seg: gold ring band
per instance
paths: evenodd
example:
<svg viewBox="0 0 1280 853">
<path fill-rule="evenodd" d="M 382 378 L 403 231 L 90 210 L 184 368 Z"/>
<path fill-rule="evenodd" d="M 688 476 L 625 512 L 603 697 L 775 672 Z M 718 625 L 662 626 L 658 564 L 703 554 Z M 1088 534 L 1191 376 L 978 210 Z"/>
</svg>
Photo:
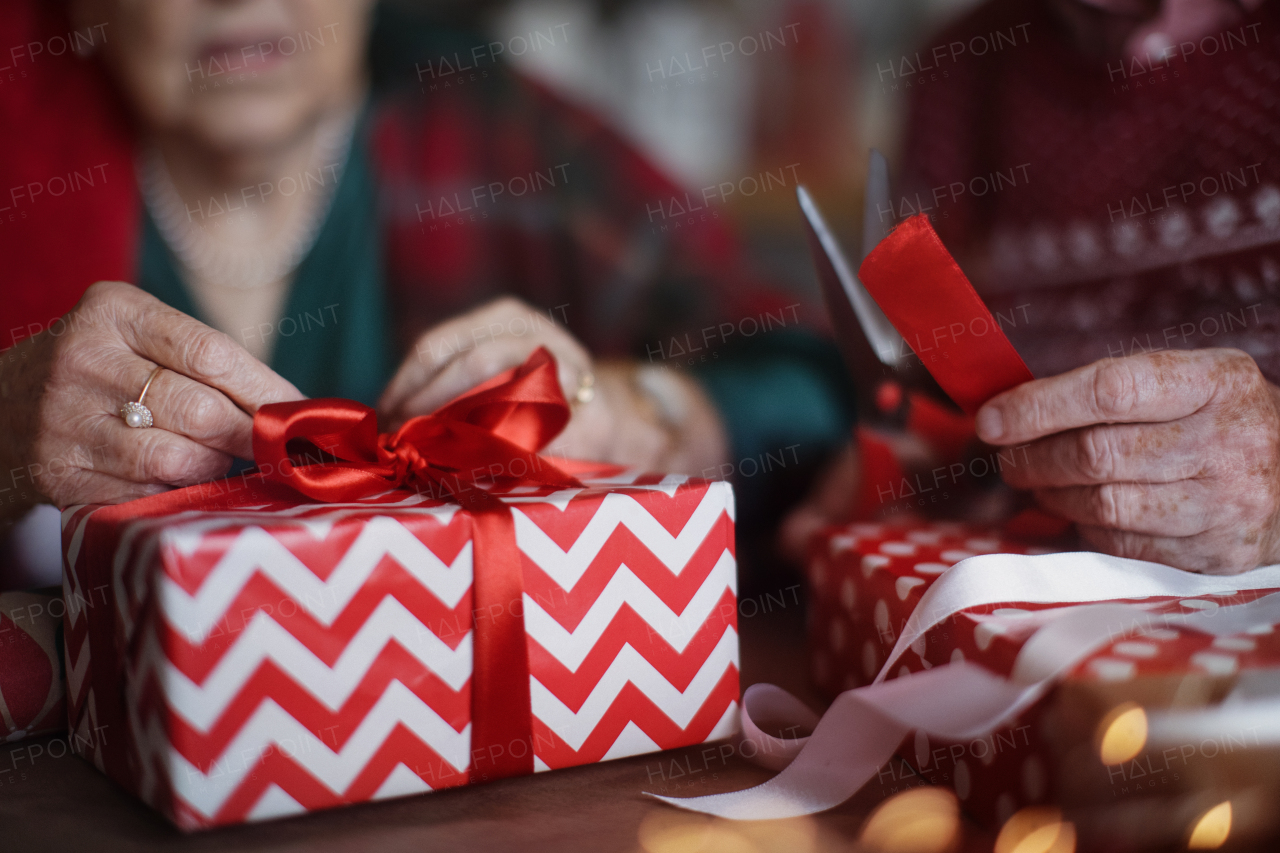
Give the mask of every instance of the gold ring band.
<svg viewBox="0 0 1280 853">
<path fill-rule="evenodd" d="M 146 396 L 154 380 L 164 368 L 157 365 L 152 371 L 143 387 L 137 400 L 125 403 L 121 408 L 119 414 L 128 426 L 132 428 L 151 428 L 154 424 L 154 418 L 152 412 L 143 403 Z"/>
<path fill-rule="evenodd" d="M 149 389 L 154 380 L 165 368 L 158 366 L 153 369 L 153 370 L 145 383 L 137 401 L 136 402 L 140 405 L 142 404 Z"/>
</svg>

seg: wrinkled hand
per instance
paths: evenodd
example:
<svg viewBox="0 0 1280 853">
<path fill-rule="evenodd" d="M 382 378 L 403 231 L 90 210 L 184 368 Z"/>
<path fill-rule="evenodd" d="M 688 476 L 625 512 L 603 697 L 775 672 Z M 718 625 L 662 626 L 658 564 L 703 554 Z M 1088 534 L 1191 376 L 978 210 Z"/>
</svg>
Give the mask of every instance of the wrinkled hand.
<svg viewBox="0 0 1280 853">
<path fill-rule="evenodd" d="M 585 348 L 546 314 L 514 298 L 500 298 L 477 309 L 442 323 L 426 332 L 419 338 L 383 394 L 377 408 L 391 429 L 397 428 L 410 418 L 432 412 L 458 396 L 502 372 L 520 365 L 539 347 L 546 347 L 556 359 L 560 383 L 567 399 L 573 401 L 584 378 L 592 374 L 592 360 Z"/>
<path fill-rule="evenodd" d="M 1013 487 L 1032 490 L 1042 507 L 1077 523 L 1086 542 L 1107 553 L 1164 563 L 1193 571 L 1222 574 L 1236 573 L 1280 560 L 1280 390 L 1266 382 L 1252 358 L 1237 350 L 1209 349 L 1186 352 L 1170 351 L 1103 360 L 1059 376 L 1026 383 L 989 401 L 977 415 L 978 436 L 992 445 L 1027 445 L 1017 464 L 1004 466 L 1004 478 Z"/>
<path fill-rule="evenodd" d="M 634 365 L 619 361 L 595 366 L 588 351 L 566 330 L 544 313 L 514 298 L 502 298 L 439 325 L 421 336 L 385 391 L 377 409 L 387 428 L 396 429 L 410 418 L 429 413 L 495 375 L 522 364 L 538 347 L 545 347 L 555 356 L 562 390 L 575 409 L 570 422 L 546 451 L 556 455 L 644 467 L 657 470 L 691 473 L 722 463 L 728 447 L 714 409 L 693 382 L 673 372 L 639 381 Z M 590 388 L 586 395 L 578 397 L 582 388 Z"/>
<path fill-rule="evenodd" d="M 130 284 L 103 281 L 90 287 L 73 310 L 47 330 L 18 344 L 0 358 L 0 456 L 6 467 L 0 476 L 0 514 L 12 515 L 42 500 L 61 505 L 120 502 L 225 475 L 234 457 L 252 459 L 252 414 L 265 403 L 302 399 L 298 391 L 225 335 L 166 305 Z M 118 414 L 123 403 L 136 399 L 156 365 L 166 368 L 154 379 L 144 402 L 154 415 L 154 428 L 130 429 Z"/>
</svg>

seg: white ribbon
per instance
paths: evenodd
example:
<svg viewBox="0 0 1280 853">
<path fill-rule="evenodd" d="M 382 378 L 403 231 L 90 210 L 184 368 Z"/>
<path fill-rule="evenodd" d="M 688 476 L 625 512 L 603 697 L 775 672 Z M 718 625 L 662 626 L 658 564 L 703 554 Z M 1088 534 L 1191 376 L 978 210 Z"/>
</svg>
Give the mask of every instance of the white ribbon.
<svg viewBox="0 0 1280 853">
<path fill-rule="evenodd" d="M 829 809 L 852 797 L 891 758 L 908 732 L 918 729 L 939 740 L 964 741 L 988 736 L 1039 699 L 1064 674 L 1099 647 L 1127 634 L 1170 626 L 1222 636 L 1280 622 L 1280 592 L 1245 604 L 1184 613 L 1157 614 L 1142 605 L 1113 603 L 1115 599 L 1228 595 L 1244 590 L 1280 589 L 1280 565 L 1229 577 L 1197 575 L 1157 564 L 1090 553 L 1062 553 L 1038 556 L 988 555 L 969 558 L 945 572 L 922 598 L 873 684 L 841 693 L 807 738 L 775 738 L 760 728 L 811 727 L 815 715 L 795 698 L 773 685 L 754 685 L 745 692 L 742 709 L 743 739 L 754 744 L 765 765 L 782 771 L 763 785 L 737 792 L 689 798 L 654 797 L 679 807 L 725 818 L 751 820 L 795 817 Z M 1006 618 L 1040 625 L 1021 648 L 1009 679 L 963 660 L 887 681 L 886 677 L 903 652 L 934 626 L 971 607 L 998 603 L 1076 603 L 1102 601 L 1111 603 L 1062 608 Z"/>
</svg>

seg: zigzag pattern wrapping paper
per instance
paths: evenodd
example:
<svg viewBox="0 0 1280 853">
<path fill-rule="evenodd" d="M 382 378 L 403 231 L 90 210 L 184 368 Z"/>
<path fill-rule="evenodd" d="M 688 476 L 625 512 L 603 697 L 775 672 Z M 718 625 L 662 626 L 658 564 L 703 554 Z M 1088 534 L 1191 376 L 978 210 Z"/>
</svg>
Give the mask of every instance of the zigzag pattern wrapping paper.
<svg viewBox="0 0 1280 853">
<path fill-rule="evenodd" d="M 71 507 L 63 515 L 69 720 L 73 745 L 99 768 L 188 831 L 463 785 L 494 756 L 470 750 L 472 627 L 486 613 L 472 613 L 472 520 L 457 505 L 396 492 L 354 504 L 288 503 L 130 520 L 107 531 L 110 548 L 82 548 L 100 507 Z M 724 738 L 737 730 L 739 693 L 733 494 L 727 483 L 614 471 L 578 490 L 518 488 L 499 496 L 512 507 L 526 583 L 521 607 L 529 642 L 534 742 L 507 744 L 509 750 L 533 749 L 535 770 L 556 769 Z"/>
</svg>

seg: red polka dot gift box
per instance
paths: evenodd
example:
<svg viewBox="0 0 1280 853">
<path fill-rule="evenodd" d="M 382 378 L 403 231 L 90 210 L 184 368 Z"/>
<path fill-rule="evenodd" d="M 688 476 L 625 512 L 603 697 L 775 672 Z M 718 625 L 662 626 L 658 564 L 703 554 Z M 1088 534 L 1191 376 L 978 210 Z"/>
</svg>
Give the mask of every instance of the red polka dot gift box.
<svg viewBox="0 0 1280 853">
<path fill-rule="evenodd" d="M 1280 791 L 1280 600 L 1273 589 L 1245 588 L 1228 577 L 1202 583 L 1209 592 L 1193 595 L 1152 595 L 1104 602 L 1128 606 L 1088 641 L 1088 652 L 1073 658 L 1045 695 L 997 731 L 965 742 L 937 741 L 918 730 L 868 785 L 886 796 L 926 783 L 951 787 L 967 812 L 988 825 L 1000 826 L 1023 807 L 1051 805 L 1089 813 L 1127 808 L 1137 815 L 1149 803 L 1165 802 L 1206 808 L 1239 792 Z M 890 656 L 923 597 L 956 563 L 983 554 L 1045 554 L 1053 549 L 1004 537 L 999 530 L 944 522 L 898 524 L 857 523 L 827 531 L 813 542 L 808 563 L 810 656 L 812 679 L 827 697 L 873 682 Z M 962 660 L 1016 681 L 1030 639 L 1075 604 L 1012 600 L 939 613 L 923 622 L 934 625 L 900 652 L 885 678 L 900 678 Z M 930 698 L 944 710 L 949 697 L 941 695 Z"/>
</svg>

